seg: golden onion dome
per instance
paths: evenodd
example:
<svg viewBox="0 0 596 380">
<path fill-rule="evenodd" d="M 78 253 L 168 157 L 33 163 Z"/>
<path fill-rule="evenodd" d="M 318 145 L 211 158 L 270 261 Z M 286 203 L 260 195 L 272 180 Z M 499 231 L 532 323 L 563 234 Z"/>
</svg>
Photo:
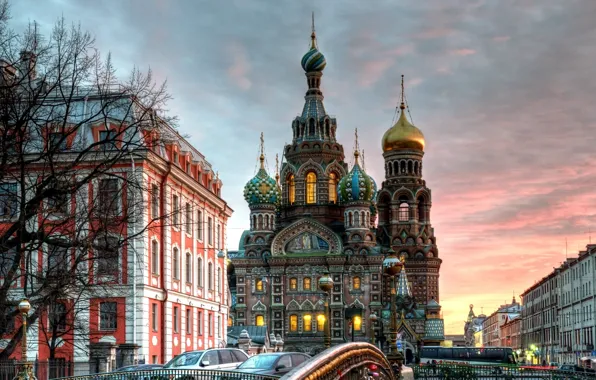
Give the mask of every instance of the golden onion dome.
<svg viewBox="0 0 596 380">
<path fill-rule="evenodd" d="M 398 120 L 390 129 L 386 131 L 382 139 L 382 146 L 383 152 L 386 152 L 394 150 L 417 150 L 424 151 L 425 143 L 424 135 L 419 129 L 409 122 L 405 114 L 405 106 L 402 102 L 400 106 L 401 112 Z"/>
</svg>

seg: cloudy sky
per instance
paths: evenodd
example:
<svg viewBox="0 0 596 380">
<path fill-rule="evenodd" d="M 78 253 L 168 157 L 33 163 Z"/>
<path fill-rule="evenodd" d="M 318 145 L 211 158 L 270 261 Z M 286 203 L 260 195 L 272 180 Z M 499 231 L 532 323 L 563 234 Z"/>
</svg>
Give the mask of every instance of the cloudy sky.
<svg viewBox="0 0 596 380">
<path fill-rule="evenodd" d="M 265 132 L 267 160 L 272 170 L 275 156 L 291 138 L 290 121 L 301 112 L 306 83 L 299 59 L 308 50 L 311 11 L 315 11 L 319 47 L 328 59 L 322 83 L 327 111 L 338 118 L 338 137 L 348 152 L 352 149 L 354 128 L 359 129 L 366 156 L 366 169 L 380 184 L 384 178 L 380 139 L 391 122 L 399 94 L 400 74 L 406 75 L 407 97 L 414 123 L 424 132 L 427 142 L 424 177 L 434 193 L 431 216 L 443 261 L 441 272 L 441 301 L 449 333 L 461 333 L 469 304 L 474 304 L 476 312 L 489 313 L 540 278 L 565 259 L 565 238 L 570 257 L 588 243 L 590 229 L 596 230 L 595 106 L 591 106 L 596 92 L 596 1 L 556 0 L 476 1 L 319 1 L 79 0 L 13 0 L 13 24 L 18 28 L 35 19 L 45 33 L 60 15 L 93 33 L 102 52 L 111 51 L 122 76 L 134 65 L 153 69 L 161 81 L 167 79 L 174 99 L 168 108 L 180 118 L 180 129 L 217 169 L 224 183 L 223 196 L 236 211 L 229 224 L 228 249 L 235 249 L 242 230 L 247 226 L 249 210 L 241 195 L 244 184 L 255 172 L 260 131 Z"/>
</svg>

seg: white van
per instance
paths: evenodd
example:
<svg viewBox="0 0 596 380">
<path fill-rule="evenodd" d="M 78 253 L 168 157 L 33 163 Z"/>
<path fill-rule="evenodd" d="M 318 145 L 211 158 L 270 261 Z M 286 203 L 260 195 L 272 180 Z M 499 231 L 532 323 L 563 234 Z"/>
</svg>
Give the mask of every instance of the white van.
<svg viewBox="0 0 596 380">
<path fill-rule="evenodd" d="M 244 351 L 237 349 L 228 348 L 224 349 L 211 349 L 199 351 L 191 351 L 180 354 L 176 356 L 164 365 L 163 369 L 235 369 L 239 365 L 248 359 L 248 355 Z"/>
</svg>

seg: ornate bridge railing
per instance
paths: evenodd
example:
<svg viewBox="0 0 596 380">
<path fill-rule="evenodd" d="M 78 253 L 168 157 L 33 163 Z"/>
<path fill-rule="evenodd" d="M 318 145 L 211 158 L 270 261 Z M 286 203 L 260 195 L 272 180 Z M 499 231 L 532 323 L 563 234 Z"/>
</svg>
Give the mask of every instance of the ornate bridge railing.
<svg viewBox="0 0 596 380">
<path fill-rule="evenodd" d="M 225 370 L 191 369 L 158 369 L 156 370 L 145 370 L 125 372 L 113 372 L 63 378 L 55 380 L 276 380 L 280 378 L 279 376 L 262 375 L 237 372 Z"/>
<path fill-rule="evenodd" d="M 395 380 L 396 378 L 384 353 L 372 344 L 360 342 L 346 343 L 332 347 L 322 352 L 303 364 L 282 377 L 282 380 L 307 380 L 368 379 L 371 372 L 377 373 L 376 379 Z M 408 368 L 404 368 L 405 372 L 412 370 Z"/>
<path fill-rule="evenodd" d="M 438 364 L 436 365 L 421 365 L 412 367 L 415 379 L 439 380 L 457 379 L 472 380 L 512 380 L 516 379 L 537 380 L 592 380 L 596 379 L 596 372 L 573 372 L 556 370 L 536 369 L 525 367 L 511 367 L 489 366 L 465 365 L 452 365 Z"/>
</svg>

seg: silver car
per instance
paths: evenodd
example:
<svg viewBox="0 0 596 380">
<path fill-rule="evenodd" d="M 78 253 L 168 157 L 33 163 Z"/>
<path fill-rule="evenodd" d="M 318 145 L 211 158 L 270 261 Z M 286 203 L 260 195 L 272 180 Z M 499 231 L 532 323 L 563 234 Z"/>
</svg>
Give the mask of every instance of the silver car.
<svg viewBox="0 0 596 380">
<path fill-rule="evenodd" d="M 242 350 L 229 348 L 223 349 L 211 349 L 199 351 L 191 351 L 180 354 L 176 356 L 164 365 L 163 369 L 179 369 L 183 370 L 188 369 L 235 369 L 239 365 L 248 359 L 248 355 Z"/>
</svg>

